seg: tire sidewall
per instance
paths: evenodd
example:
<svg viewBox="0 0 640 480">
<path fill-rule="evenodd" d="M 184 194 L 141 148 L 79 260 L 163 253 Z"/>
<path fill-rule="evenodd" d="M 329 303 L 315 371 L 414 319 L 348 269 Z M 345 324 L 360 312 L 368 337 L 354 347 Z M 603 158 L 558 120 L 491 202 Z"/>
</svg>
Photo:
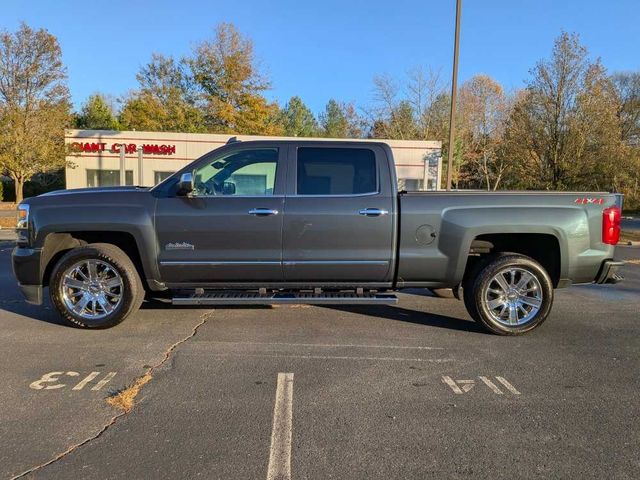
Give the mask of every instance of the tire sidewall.
<svg viewBox="0 0 640 480">
<path fill-rule="evenodd" d="M 484 267 L 476 278 L 472 294 L 478 319 L 489 331 L 502 335 L 518 335 L 530 331 L 544 322 L 550 313 L 553 302 L 553 284 L 546 270 L 536 261 L 523 255 L 512 254 L 499 257 Z M 524 269 L 536 277 L 541 286 L 543 298 L 541 307 L 537 314 L 525 324 L 514 326 L 506 326 L 493 319 L 484 301 L 484 293 L 495 274 L 509 267 Z"/>
<path fill-rule="evenodd" d="M 118 258 L 118 252 L 108 248 L 98 248 L 90 245 L 73 249 L 62 257 L 54 269 L 49 286 L 50 297 L 53 304 L 64 319 L 75 326 L 93 329 L 102 329 L 114 326 L 123 321 L 135 306 L 136 300 L 136 279 L 132 277 L 130 267 Z M 62 298 L 61 289 L 62 277 L 66 270 L 76 263 L 91 259 L 99 260 L 108 264 L 119 274 L 123 281 L 122 300 L 114 310 L 106 316 L 98 320 L 91 320 L 83 318 L 68 309 Z"/>
</svg>

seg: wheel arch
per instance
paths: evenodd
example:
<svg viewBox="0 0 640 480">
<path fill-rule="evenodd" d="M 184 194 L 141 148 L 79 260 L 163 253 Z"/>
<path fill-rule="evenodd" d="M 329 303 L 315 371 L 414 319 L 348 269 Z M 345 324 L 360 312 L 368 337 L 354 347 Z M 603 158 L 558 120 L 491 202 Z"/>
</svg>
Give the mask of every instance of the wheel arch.
<svg viewBox="0 0 640 480">
<path fill-rule="evenodd" d="M 136 269 L 141 279 L 149 278 L 145 271 L 138 243 L 134 235 L 129 232 L 123 231 L 95 231 L 90 230 L 86 231 L 57 232 L 48 234 L 43 243 L 41 258 L 42 272 L 42 285 L 48 287 L 53 270 L 62 256 L 72 249 L 81 246 L 93 243 L 105 243 L 113 245 L 121 249 L 130 258 Z M 145 287 L 147 282 L 142 282 Z"/>
<path fill-rule="evenodd" d="M 477 265 L 490 255 L 498 253 L 514 253 L 524 255 L 531 258 L 540 264 L 546 270 L 550 277 L 554 288 L 558 287 L 561 281 L 563 268 L 562 264 L 563 256 L 561 250 L 561 243 L 557 236 L 551 233 L 486 233 L 475 236 L 470 243 L 468 253 L 464 267 L 463 283 L 472 275 Z"/>
</svg>

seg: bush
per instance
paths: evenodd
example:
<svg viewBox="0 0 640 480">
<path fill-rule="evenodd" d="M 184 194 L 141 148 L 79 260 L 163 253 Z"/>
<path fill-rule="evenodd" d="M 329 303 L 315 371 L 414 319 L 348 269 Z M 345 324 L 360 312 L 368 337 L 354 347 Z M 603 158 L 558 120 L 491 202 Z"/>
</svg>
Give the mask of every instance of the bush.
<svg viewBox="0 0 640 480">
<path fill-rule="evenodd" d="M 4 196 L 3 198 L 4 182 L 2 181 L 0 181 L 0 201 L 3 201 Z"/>
</svg>

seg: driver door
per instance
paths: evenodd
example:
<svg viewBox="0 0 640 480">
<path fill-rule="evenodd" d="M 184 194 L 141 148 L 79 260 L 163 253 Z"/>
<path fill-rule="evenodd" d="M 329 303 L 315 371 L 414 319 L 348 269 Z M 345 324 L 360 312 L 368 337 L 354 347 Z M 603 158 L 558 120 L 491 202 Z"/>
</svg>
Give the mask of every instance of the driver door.
<svg viewBox="0 0 640 480">
<path fill-rule="evenodd" d="M 162 280 L 169 284 L 247 283 L 283 280 L 282 263 L 282 229 L 284 201 L 285 160 L 286 148 L 270 146 L 245 148 L 238 146 L 223 148 L 223 152 L 206 157 L 193 169 L 194 191 L 188 196 L 172 196 L 158 199 L 156 210 L 156 229 L 159 246 L 158 264 Z"/>
</svg>

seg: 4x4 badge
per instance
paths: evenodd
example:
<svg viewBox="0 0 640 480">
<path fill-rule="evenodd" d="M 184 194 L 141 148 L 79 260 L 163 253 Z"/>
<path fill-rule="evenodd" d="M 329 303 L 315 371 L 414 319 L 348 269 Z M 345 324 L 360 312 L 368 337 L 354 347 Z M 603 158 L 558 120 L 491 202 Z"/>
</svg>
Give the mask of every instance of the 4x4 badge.
<svg viewBox="0 0 640 480">
<path fill-rule="evenodd" d="M 582 205 L 591 204 L 603 204 L 605 199 L 601 198 L 583 197 L 585 198 L 577 198 L 575 201 L 576 204 L 584 204 Z"/>
</svg>

